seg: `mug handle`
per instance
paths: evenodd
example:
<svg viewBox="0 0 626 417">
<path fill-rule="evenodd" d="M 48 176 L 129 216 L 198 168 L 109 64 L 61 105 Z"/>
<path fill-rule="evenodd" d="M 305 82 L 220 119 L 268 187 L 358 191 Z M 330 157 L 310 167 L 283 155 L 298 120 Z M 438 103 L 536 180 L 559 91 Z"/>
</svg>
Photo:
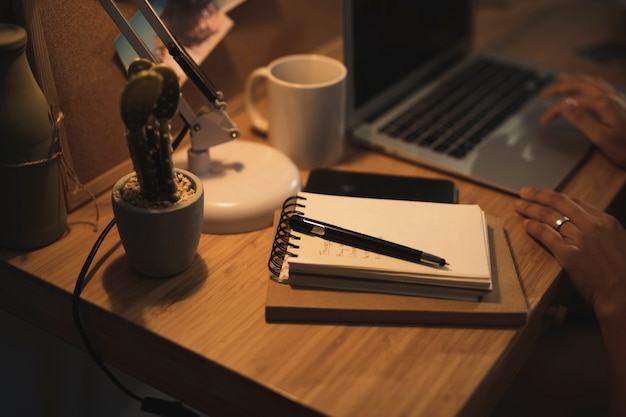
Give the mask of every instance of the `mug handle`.
<svg viewBox="0 0 626 417">
<path fill-rule="evenodd" d="M 266 117 L 262 115 L 257 104 L 257 90 L 260 83 L 268 78 L 268 69 L 265 67 L 261 67 L 256 69 L 247 77 L 245 89 L 245 105 L 253 127 L 261 133 L 267 134 L 269 125 L 269 123 Z"/>
</svg>

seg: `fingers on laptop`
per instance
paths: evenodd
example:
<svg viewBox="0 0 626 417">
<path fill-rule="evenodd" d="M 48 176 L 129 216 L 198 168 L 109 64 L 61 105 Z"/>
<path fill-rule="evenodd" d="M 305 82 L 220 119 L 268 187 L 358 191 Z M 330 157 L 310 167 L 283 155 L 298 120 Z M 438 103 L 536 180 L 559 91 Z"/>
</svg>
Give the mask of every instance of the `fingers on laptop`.
<svg viewBox="0 0 626 417">
<path fill-rule="evenodd" d="M 605 81 L 599 78 L 578 74 L 568 74 L 564 73 L 558 75 L 555 83 L 543 90 L 541 94 L 545 97 L 566 96 L 589 96 L 609 94 L 615 92 L 615 89 Z"/>
<path fill-rule="evenodd" d="M 602 150 L 609 159 L 622 168 L 626 168 L 626 100 L 618 94 L 612 94 L 601 96 L 589 97 L 565 98 L 556 103 L 545 112 L 541 118 L 542 123 L 548 123 L 561 115 L 586 135 L 592 143 Z"/>
</svg>

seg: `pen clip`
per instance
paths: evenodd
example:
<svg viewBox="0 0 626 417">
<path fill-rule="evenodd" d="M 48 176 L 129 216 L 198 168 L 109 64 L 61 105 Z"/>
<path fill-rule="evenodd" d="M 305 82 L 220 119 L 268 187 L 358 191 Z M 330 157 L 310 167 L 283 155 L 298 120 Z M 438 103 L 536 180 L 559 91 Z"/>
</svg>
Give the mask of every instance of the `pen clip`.
<svg viewBox="0 0 626 417">
<path fill-rule="evenodd" d="M 303 218 L 302 220 L 304 224 L 310 225 L 310 227 L 309 232 L 314 235 L 319 236 L 323 236 L 326 234 L 326 230 L 325 226 L 316 222 L 312 221 L 309 219 Z"/>
</svg>

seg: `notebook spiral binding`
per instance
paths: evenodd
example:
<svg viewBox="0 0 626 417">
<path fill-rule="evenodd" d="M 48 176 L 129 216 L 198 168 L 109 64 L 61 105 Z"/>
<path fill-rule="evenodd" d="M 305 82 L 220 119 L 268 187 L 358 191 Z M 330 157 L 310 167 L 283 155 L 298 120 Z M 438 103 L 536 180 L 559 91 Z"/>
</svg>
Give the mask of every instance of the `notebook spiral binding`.
<svg viewBox="0 0 626 417">
<path fill-rule="evenodd" d="M 280 274 L 284 260 L 286 255 L 295 257 L 299 256 L 290 249 L 298 249 L 298 245 L 290 242 L 291 238 L 298 239 L 300 238 L 291 234 L 291 229 L 289 226 L 289 220 L 291 216 L 295 214 L 301 215 L 305 214 L 301 210 L 301 208 L 307 207 L 298 200 L 306 200 L 306 198 L 301 196 L 293 196 L 286 199 L 282 207 L 268 263 L 268 268 L 271 273 L 273 279 L 277 280 Z"/>
</svg>

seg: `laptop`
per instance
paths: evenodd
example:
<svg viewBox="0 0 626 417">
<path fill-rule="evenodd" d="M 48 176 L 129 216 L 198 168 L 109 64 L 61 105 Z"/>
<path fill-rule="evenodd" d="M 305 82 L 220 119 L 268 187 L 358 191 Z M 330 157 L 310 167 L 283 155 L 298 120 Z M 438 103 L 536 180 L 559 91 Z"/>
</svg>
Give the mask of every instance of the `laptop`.
<svg viewBox="0 0 626 417">
<path fill-rule="evenodd" d="M 541 90 L 554 81 L 555 71 L 488 52 L 472 49 L 473 0 L 344 0 L 344 60 L 348 70 L 348 94 L 347 125 L 350 136 L 358 142 L 389 154 L 469 179 L 508 192 L 517 193 L 522 185 L 558 190 L 592 148 L 586 137 L 562 118 L 546 126 L 541 126 L 538 119 L 551 104 L 540 95 Z"/>
</svg>

